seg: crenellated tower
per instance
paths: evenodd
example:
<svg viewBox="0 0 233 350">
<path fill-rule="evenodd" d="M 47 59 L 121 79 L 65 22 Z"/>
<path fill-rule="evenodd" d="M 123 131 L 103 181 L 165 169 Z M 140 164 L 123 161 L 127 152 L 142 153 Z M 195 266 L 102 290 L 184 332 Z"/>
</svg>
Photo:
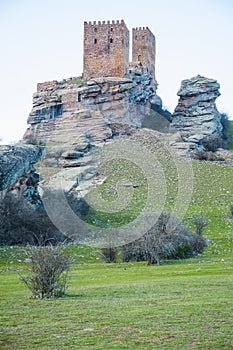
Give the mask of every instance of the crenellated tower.
<svg viewBox="0 0 233 350">
<path fill-rule="evenodd" d="M 154 81 L 155 81 L 155 62 L 156 48 L 155 37 L 148 27 L 140 27 L 138 28 L 133 28 L 132 37 L 132 59 L 133 63 L 137 63 L 142 66 L 145 72 L 151 74 Z"/>
<path fill-rule="evenodd" d="M 123 20 L 118 21 L 104 21 L 84 22 L 84 66 L 83 75 L 85 78 L 102 77 L 109 76 L 124 77 L 128 73 L 129 57 L 129 32 Z"/>
</svg>

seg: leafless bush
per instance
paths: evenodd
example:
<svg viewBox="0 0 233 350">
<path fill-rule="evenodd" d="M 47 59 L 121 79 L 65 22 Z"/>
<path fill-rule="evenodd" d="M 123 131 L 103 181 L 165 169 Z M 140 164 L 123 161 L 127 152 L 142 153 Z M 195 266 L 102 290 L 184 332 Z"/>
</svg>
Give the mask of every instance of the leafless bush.
<svg viewBox="0 0 233 350">
<path fill-rule="evenodd" d="M 223 128 L 222 131 L 222 136 L 224 144 L 224 148 L 228 147 L 227 146 L 230 135 L 230 118 L 228 114 L 226 113 L 221 113 L 221 123 Z"/>
<path fill-rule="evenodd" d="M 202 234 L 205 229 L 209 224 L 208 220 L 205 218 L 206 217 L 200 214 L 196 214 L 198 215 L 194 215 L 192 219 L 192 223 L 195 228 L 195 231 L 197 235 L 202 235 Z"/>
<path fill-rule="evenodd" d="M 230 208 L 230 212 L 233 219 L 233 204 L 231 204 L 229 210 Z"/>
<path fill-rule="evenodd" d="M 69 256 L 63 251 L 61 247 L 49 245 L 49 246 L 42 247 L 28 246 L 25 250 L 27 264 L 27 274 L 25 275 L 20 274 L 21 279 L 31 292 L 33 297 L 41 299 L 45 298 L 56 297 L 61 297 L 65 292 L 67 285 L 67 279 L 71 261 Z"/>
<path fill-rule="evenodd" d="M 133 128 L 126 124 L 116 123 L 110 123 L 109 126 L 112 132 L 113 137 L 114 136 L 125 135 L 129 136 L 133 134 L 134 130 Z"/>
<path fill-rule="evenodd" d="M 207 151 L 214 152 L 219 148 L 222 148 L 224 144 L 223 139 L 221 134 L 217 133 L 210 135 L 203 141 L 203 145 L 206 149 Z"/>
<path fill-rule="evenodd" d="M 192 158 L 198 160 L 215 161 L 219 160 L 219 156 L 218 158 L 215 153 L 211 152 L 209 152 L 202 150 L 196 150 L 194 153 L 193 151 Z"/>
<path fill-rule="evenodd" d="M 166 259 L 181 259 L 190 257 L 202 252 L 206 244 L 206 240 L 200 235 L 196 235 L 191 233 L 188 228 L 181 224 L 177 219 L 173 217 L 167 212 L 163 212 L 155 225 L 145 234 L 139 239 L 129 244 L 125 245 L 122 249 L 122 260 L 126 262 L 131 261 L 146 261 L 150 264 L 160 264 L 161 260 Z"/>
<path fill-rule="evenodd" d="M 28 244 L 35 245 L 45 245 L 51 243 L 55 245 L 56 243 L 61 242 L 67 239 L 53 224 L 50 220 L 42 205 L 35 209 L 30 204 L 24 197 L 22 193 L 15 190 L 13 191 L 9 191 L 4 198 L 0 199 L 0 245 L 24 245 Z"/>
<path fill-rule="evenodd" d="M 100 252 L 102 260 L 107 263 L 117 262 L 116 261 L 117 257 L 117 253 L 118 253 L 117 249 L 112 247 L 104 247 L 106 248 L 102 248 Z"/>
</svg>

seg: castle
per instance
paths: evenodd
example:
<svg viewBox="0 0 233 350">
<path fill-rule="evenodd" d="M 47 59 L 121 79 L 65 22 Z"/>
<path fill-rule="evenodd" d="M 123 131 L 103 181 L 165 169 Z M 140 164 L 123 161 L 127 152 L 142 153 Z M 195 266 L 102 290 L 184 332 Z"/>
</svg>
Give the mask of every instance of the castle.
<svg viewBox="0 0 233 350">
<path fill-rule="evenodd" d="M 155 37 L 148 27 L 133 28 L 132 37 L 132 63 L 129 63 L 129 31 L 123 20 L 119 21 L 120 20 L 114 21 L 84 22 L 84 61 L 83 74 L 84 78 L 93 78 L 109 76 L 116 77 L 123 77 L 127 74 L 130 73 L 131 67 L 136 67 L 144 73 L 149 74 L 152 76 L 153 81 L 155 81 Z"/>
<path fill-rule="evenodd" d="M 155 42 L 155 37 L 148 27 L 133 28 L 132 35 L 132 62 L 129 62 L 130 33 L 124 21 L 125 20 L 111 20 L 113 21 L 84 22 L 84 49 L 83 72 L 82 76 L 87 79 L 103 77 L 124 77 L 133 71 L 151 75 L 151 83 L 157 85 L 155 77 L 155 57 L 156 53 Z M 37 84 L 37 92 L 39 93 L 48 89 L 56 88 L 58 82 L 57 80 Z"/>
</svg>

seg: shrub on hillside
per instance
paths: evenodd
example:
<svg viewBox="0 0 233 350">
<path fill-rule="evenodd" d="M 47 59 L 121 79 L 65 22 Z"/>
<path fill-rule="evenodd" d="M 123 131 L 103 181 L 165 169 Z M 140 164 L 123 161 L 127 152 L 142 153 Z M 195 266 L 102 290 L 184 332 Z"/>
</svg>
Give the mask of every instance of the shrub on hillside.
<svg viewBox="0 0 233 350">
<path fill-rule="evenodd" d="M 107 263 L 111 263 L 116 262 L 117 256 L 117 252 L 118 254 L 117 248 L 109 247 L 106 247 L 102 248 L 100 252 L 102 260 Z"/>
<path fill-rule="evenodd" d="M 172 217 L 170 213 L 163 212 L 154 226 L 145 234 L 137 240 L 122 247 L 122 259 L 124 262 L 135 261 L 146 261 L 150 264 L 160 264 L 161 260 L 166 259 L 182 259 L 191 257 L 203 252 L 206 245 L 206 241 L 202 235 L 192 234 L 189 229 L 182 224 L 178 219 Z"/>
<path fill-rule="evenodd" d="M 224 146 L 224 142 L 221 134 L 217 133 L 210 135 L 203 141 L 203 145 L 207 151 L 211 152 L 215 152 L 218 148 L 222 148 Z"/>
<path fill-rule="evenodd" d="M 222 136 L 225 149 L 227 146 L 228 141 L 230 134 L 230 122 L 229 117 L 227 113 L 221 113 L 221 123 L 223 128 L 222 131 Z"/>
<path fill-rule="evenodd" d="M 199 214 L 195 215 L 194 215 L 192 219 L 192 223 L 195 229 L 195 233 L 198 235 L 202 235 L 202 234 L 205 229 L 209 224 L 208 220 L 203 215 Z"/>
<path fill-rule="evenodd" d="M 67 237 L 60 233 L 50 220 L 42 204 L 38 208 L 33 208 L 20 191 L 9 191 L 4 198 L 0 198 L 0 245 L 24 245 L 28 244 L 35 245 L 45 245 L 49 243 L 55 244 L 62 241 L 67 240 Z"/>
<path fill-rule="evenodd" d="M 43 247 L 28 246 L 25 250 L 27 265 L 27 274 L 25 275 L 20 274 L 21 279 L 31 292 L 33 297 L 41 299 L 45 298 L 56 297 L 61 297 L 65 292 L 67 285 L 67 279 L 71 260 L 69 256 L 58 246 L 54 247 L 51 245 Z"/>
<path fill-rule="evenodd" d="M 230 209 L 231 216 L 233 217 L 233 204 L 231 204 L 229 209 Z"/>
</svg>

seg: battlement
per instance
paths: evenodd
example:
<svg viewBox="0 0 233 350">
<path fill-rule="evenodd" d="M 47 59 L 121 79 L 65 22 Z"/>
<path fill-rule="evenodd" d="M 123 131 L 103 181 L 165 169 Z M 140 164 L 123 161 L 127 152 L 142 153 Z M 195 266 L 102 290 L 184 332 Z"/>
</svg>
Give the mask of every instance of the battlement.
<svg viewBox="0 0 233 350">
<path fill-rule="evenodd" d="M 85 21 L 84 24 L 84 25 L 88 26 L 105 25 L 115 25 L 124 24 L 124 20 L 110 20 L 112 21 L 109 20 L 105 21 L 87 21 L 89 22 Z"/>
<path fill-rule="evenodd" d="M 133 38 L 136 35 L 140 35 L 142 34 L 150 36 L 152 38 L 154 38 L 153 40 L 155 40 L 155 39 L 154 34 L 152 33 L 148 27 L 135 27 L 137 28 L 133 28 L 132 32 Z"/>
<path fill-rule="evenodd" d="M 135 27 L 137 28 L 133 28 L 133 32 L 134 31 L 136 30 L 137 31 L 145 30 L 149 30 L 149 28 L 147 27 Z"/>
</svg>

